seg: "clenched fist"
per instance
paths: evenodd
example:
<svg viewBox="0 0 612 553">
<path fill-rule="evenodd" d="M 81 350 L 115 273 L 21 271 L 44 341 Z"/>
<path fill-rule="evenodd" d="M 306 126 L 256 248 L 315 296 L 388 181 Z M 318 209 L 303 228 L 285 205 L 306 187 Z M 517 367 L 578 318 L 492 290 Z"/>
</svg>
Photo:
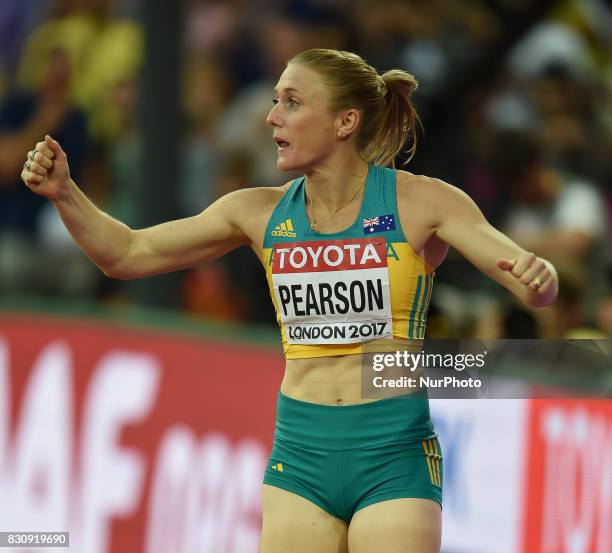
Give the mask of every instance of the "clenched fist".
<svg viewBox="0 0 612 553">
<path fill-rule="evenodd" d="M 21 174 L 22 180 L 30 190 L 51 200 L 58 198 L 62 190 L 69 184 L 70 174 L 67 157 L 57 141 L 46 134 L 44 141 L 38 142 L 33 150 L 29 152 Z"/>
<path fill-rule="evenodd" d="M 536 256 L 530 252 L 526 252 L 513 259 L 501 259 L 497 260 L 497 265 L 501 270 L 509 272 L 525 286 L 532 290 L 542 294 L 545 294 L 550 286 L 555 280 L 555 278 L 545 263 L 543 259 Z"/>
</svg>

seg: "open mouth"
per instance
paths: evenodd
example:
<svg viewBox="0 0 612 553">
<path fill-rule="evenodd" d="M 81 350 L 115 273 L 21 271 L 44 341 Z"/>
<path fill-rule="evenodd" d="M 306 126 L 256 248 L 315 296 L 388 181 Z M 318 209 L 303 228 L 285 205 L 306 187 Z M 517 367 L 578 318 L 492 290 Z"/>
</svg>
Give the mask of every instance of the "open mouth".
<svg viewBox="0 0 612 553">
<path fill-rule="evenodd" d="M 286 141 L 283 140 L 279 138 L 276 138 L 274 139 L 277 145 L 279 151 L 280 150 L 287 148 L 290 144 Z"/>
</svg>

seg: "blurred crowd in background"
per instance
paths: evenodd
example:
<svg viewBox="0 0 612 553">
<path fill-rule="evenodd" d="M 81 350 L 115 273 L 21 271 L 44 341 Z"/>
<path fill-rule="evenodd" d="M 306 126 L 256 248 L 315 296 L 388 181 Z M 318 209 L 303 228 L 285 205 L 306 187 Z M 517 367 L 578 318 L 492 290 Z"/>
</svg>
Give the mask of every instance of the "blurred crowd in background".
<svg viewBox="0 0 612 553">
<path fill-rule="evenodd" d="M 612 258 L 610 234 L 612 214 L 612 3 L 603 0 L 308 0 L 193 0 L 186 2 L 183 38 L 182 126 L 181 169 L 167 189 L 179 206 L 178 216 L 195 215 L 224 193 L 243 187 L 281 184 L 295 177 L 276 170 L 276 148 L 264 119 L 270 109 L 274 86 L 288 59 L 311 46 L 355 50 L 381 72 L 396 67 L 414 73 L 420 84 L 414 98 L 423 123 L 415 158 L 407 167 L 408 171 L 440 178 L 468 192 L 493 224 L 523 247 L 553 261 L 560 274 L 559 300 L 553 307 L 537 311 L 523 308 L 505 291 L 452 251 L 437 272 L 427 332 L 433 337 L 610 337 L 612 333 Z M 53 134 L 67 152 L 73 178 L 99 207 L 128 224 L 135 224 L 141 201 L 135 188 L 143 159 L 139 121 L 139 97 L 154 92 L 139 87 L 146 35 L 140 17 L 143 0 L 2 0 L 0 7 L 0 294 L 6 297 L 27 295 L 71 299 L 92 299 L 112 305 L 132 302 L 128 283 L 107 279 L 73 244 L 50 203 L 25 189 L 18 178 L 26 153 L 47 133 Z M 255 255 L 243 248 L 218 261 L 182 273 L 180 309 L 193 315 L 240 322 L 276 324 L 263 272 Z"/>
</svg>

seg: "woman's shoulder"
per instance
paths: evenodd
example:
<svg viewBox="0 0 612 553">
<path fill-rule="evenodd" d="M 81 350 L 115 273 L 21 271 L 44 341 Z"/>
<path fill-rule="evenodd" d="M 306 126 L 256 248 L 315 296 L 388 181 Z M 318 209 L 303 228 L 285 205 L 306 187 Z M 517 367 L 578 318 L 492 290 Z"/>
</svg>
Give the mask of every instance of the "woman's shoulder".
<svg viewBox="0 0 612 553">
<path fill-rule="evenodd" d="M 293 181 L 290 181 L 282 185 L 276 186 L 257 186 L 239 189 L 226 195 L 226 197 L 233 204 L 240 204 L 252 210 L 260 210 L 271 206 L 275 206 L 292 185 Z"/>
<path fill-rule="evenodd" d="M 414 175 L 405 171 L 398 171 L 397 184 L 397 199 L 399 210 L 410 210 L 411 214 L 415 212 L 426 218 L 428 224 L 435 226 L 451 217 L 461 216 L 472 217 L 478 208 L 473 199 L 461 189 L 440 179 L 421 175 Z"/>
<path fill-rule="evenodd" d="M 246 231 L 255 231 L 260 227 L 264 227 L 275 208 L 289 189 L 293 181 L 291 181 L 279 186 L 271 186 L 251 187 L 235 190 L 221 197 L 217 202 L 219 213 L 233 223 Z"/>
<path fill-rule="evenodd" d="M 398 200 L 414 201 L 415 200 L 427 201 L 444 192 L 445 188 L 451 186 L 439 179 L 423 175 L 414 174 L 404 170 L 397 170 L 397 192 Z"/>
<path fill-rule="evenodd" d="M 458 188 L 440 179 L 424 175 L 417 175 L 404 170 L 397 170 L 397 192 L 398 200 L 412 201 L 419 200 L 423 202 L 442 200 L 451 201 L 459 194 L 464 195 Z"/>
<path fill-rule="evenodd" d="M 397 170 L 397 200 L 399 211 L 405 211 L 424 220 L 425 224 L 434 226 L 451 214 L 461 212 L 473 205 L 473 202 L 466 193 L 459 188 L 437 178 L 421 175 L 417 175 L 401 170 Z"/>
<path fill-rule="evenodd" d="M 449 187 L 451 185 L 438 178 L 422 175 L 414 174 L 408 171 L 398 169 L 396 170 L 398 187 L 407 188 L 414 192 L 433 190 L 443 187 Z"/>
<path fill-rule="evenodd" d="M 287 191 L 291 187 L 292 181 L 279 186 L 268 186 L 243 188 L 227 193 L 201 214 L 203 216 L 210 210 L 214 210 L 215 214 L 239 229 L 248 237 L 252 244 L 261 244 L 267 223 L 276 206 Z"/>
</svg>

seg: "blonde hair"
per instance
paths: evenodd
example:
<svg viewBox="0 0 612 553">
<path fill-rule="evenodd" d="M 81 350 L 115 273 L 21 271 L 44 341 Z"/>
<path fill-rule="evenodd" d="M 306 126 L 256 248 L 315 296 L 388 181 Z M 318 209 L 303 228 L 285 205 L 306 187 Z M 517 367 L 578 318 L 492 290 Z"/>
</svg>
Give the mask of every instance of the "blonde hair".
<svg viewBox="0 0 612 553">
<path fill-rule="evenodd" d="M 411 100 L 411 94 L 417 88 L 418 83 L 414 76 L 404 71 L 396 69 L 388 71 L 381 75 L 361 57 L 351 52 L 327 49 L 311 49 L 296 55 L 287 63 L 304 65 L 316 71 L 331 91 L 331 110 L 335 113 L 345 109 L 354 108 L 361 112 L 361 123 L 358 130 L 357 143 L 358 152 L 367 163 L 393 167 L 395 157 L 403 150 L 407 140 L 411 138 L 411 146 L 404 151 L 408 154 L 407 164 L 415 153 L 417 140 L 415 124 L 420 121 Z"/>
</svg>

